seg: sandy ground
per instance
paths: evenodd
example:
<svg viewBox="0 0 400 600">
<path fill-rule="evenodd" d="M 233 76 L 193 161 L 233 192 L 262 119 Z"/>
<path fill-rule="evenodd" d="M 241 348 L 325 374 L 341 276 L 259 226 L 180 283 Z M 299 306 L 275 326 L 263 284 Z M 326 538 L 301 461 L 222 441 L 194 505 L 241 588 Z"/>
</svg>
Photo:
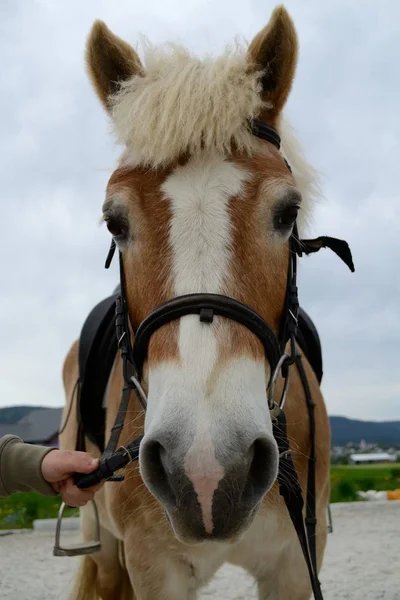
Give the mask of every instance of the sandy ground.
<svg viewBox="0 0 400 600">
<path fill-rule="evenodd" d="M 323 586 L 324 600 L 400 600 L 400 505 L 400 501 L 389 503 L 361 503 L 332 505 L 334 532 L 328 536 L 328 545 L 324 565 L 320 577 Z M 0 600 L 66 600 L 68 588 L 72 579 L 77 558 L 57 558 L 52 556 L 53 536 L 45 533 L 33 533 L 29 532 L 0 536 Z M 254 581 L 241 570 L 226 565 L 219 571 L 214 579 L 200 595 L 201 600 L 252 600 L 257 598 Z"/>
</svg>

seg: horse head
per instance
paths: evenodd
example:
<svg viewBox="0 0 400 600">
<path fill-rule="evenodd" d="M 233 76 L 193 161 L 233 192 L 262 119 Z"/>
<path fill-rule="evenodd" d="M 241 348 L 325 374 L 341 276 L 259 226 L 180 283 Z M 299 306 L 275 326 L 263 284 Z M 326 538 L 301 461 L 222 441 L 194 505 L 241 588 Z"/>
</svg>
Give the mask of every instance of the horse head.
<svg viewBox="0 0 400 600">
<path fill-rule="evenodd" d="M 217 294 L 237 300 L 257 312 L 278 338 L 285 302 L 291 239 L 295 222 L 301 228 L 315 192 L 315 179 L 282 115 L 293 81 L 297 60 L 297 35 L 286 9 L 278 7 L 267 24 L 245 49 L 238 45 L 217 58 L 198 59 L 180 46 L 146 47 L 143 63 L 134 49 L 111 32 L 102 21 L 94 24 L 87 43 L 87 67 L 94 87 L 109 116 L 118 140 L 125 148 L 108 183 L 103 209 L 104 219 L 121 255 L 129 320 L 134 329 L 159 306 L 175 297 L 190 294 Z M 272 371 L 259 338 L 241 323 L 218 315 L 206 323 L 192 313 L 161 325 L 151 336 L 143 368 L 143 383 L 147 396 L 144 437 L 140 449 L 140 472 L 146 486 L 164 508 L 178 539 L 191 543 L 207 539 L 221 540 L 234 537 L 247 528 L 277 477 L 279 459 L 265 392 Z M 251 124 L 256 120 L 278 131 L 283 143 L 281 148 L 252 134 Z"/>
</svg>

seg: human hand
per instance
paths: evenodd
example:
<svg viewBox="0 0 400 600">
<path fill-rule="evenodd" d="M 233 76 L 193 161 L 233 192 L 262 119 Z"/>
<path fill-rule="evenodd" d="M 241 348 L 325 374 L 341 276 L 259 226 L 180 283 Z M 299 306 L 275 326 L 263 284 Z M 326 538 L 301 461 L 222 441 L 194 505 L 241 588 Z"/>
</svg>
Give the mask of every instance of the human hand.
<svg viewBox="0 0 400 600">
<path fill-rule="evenodd" d="M 93 471 L 98 467 L 99 459 L 95 459 L 85 452 L 62 450 L 53 450 L 46 454 L 42 462 L 41 468 L 43 477 L 51 486 L 56 492 L 60 493 L 64 502 L 68 505 L 74 507 L 79 506 L 83 506 L 89 501 L 93 499 L 95 492 L 101 488 L 103 482 L 86 489 L 79 489 L 75 484 L 72 478 L 73 473 L 89 473 Z"/>
</svg>

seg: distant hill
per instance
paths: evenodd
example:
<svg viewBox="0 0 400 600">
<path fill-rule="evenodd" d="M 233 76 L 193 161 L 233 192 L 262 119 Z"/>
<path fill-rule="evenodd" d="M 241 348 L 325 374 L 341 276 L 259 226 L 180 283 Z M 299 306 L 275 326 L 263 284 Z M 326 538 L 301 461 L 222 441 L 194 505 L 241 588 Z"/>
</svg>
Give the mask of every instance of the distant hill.
<svg viewBox="0 0 400 600">
<path fill-rule="evenodd" d="M 17 423 L 28 414 L 33 411 L 43 409 L 47 407 L 41 406 L 26 406 L 12 406 L 8 407 L 0 408 L 0 425 L 13 425 Z"/>
<path fill-rule="evenodd" d="M 400 445 L 400 421 L 388 421 L 382 422 L 364 421 L 346 418 L 347 417 L 332 416 L 330 418 L 332 442 L 331 446 L 344 446 L 350 443 L 359 443 L 362 439 L 367 443 L 374 443 L 384 446 Z"/>
</svg>

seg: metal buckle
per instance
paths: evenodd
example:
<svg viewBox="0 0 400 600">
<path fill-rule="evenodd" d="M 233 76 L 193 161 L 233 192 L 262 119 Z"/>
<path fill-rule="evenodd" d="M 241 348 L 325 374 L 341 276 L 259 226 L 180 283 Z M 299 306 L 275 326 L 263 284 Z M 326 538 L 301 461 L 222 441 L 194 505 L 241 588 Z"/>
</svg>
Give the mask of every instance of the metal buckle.
<svg viewBox="0 0 400 600">
<path fill-rule="evenodd" d="M 269 400 L 268 401 L 270 414 L 271 420 L 275 420 L 278 416 L 279 415 L 280 409 L 279 405 L 275 402 L 273 402 L 273 406 L 270 405 Z"/>
<path fill-rule="evenodd" d="M 63 513 L 67 505 L 62 501 L 58 514 L 55 536 L 55 544 L 53 550 L 53 555 L 56 556 L 70 556 L 69 557 L 89 554 L 101 551 L 100 534 L 100 524 L 97 506 L 94 500 L 91 501 L 94 509 L 95 519 L 95 540 L 88 542 L 83 541 L 76 544 L 66 546 L 62 546 L 60 539 Z"/>
<path fill-rule="evenodd" d="M 287 457 L 293 452 L 289 449 L 285 451 L 280 453 L 279 456 L 279 460 L 283 458 L 285 459 L 289 458 Z"/>
<path fill-rule="evenodd" d="M 124 446 L 122 445 L 118 448 L 117 452 L 124 452 L 124 454 L 128 456 L 129 462 L 124 466 L 127 466 L 132 463 L 135 459 L 131 454 L 131 452 Z"/>
<path fill-rule="evenodd" d="M 122 341 L 124 338 L 126 334 L 125 330 L 120 337 L 117 342 L 118 349 L 121 350 L 121 345 Z"/>
<path fill-rule="evenodd" d="M 291 309 L 288 309 L 288 311 L 290 315 L 294 321 L 297 327 L 298 323 L 298 319 L 295 315 Z"/>
<path fill-rule="evenodd" d="M 288 369 L 287 375 L 284 381 L 284 386 L 281 397 L 279 403 L 276 403 L 274 399 L 275 393 L 275 389 L 278 376 L 282 367 L 286 361 L 290 359 L 290 357 L 287 353 L 283 353 L 273 373 L 268 386 L 267 391 L 268 400 L 269 408 L 271 414 L 271 418 L 275 418 L 278 416 L 279 410 L 282 410 L 285 404 L 289 389 L 290 377 L 290 369 Z"/>
</svg>

